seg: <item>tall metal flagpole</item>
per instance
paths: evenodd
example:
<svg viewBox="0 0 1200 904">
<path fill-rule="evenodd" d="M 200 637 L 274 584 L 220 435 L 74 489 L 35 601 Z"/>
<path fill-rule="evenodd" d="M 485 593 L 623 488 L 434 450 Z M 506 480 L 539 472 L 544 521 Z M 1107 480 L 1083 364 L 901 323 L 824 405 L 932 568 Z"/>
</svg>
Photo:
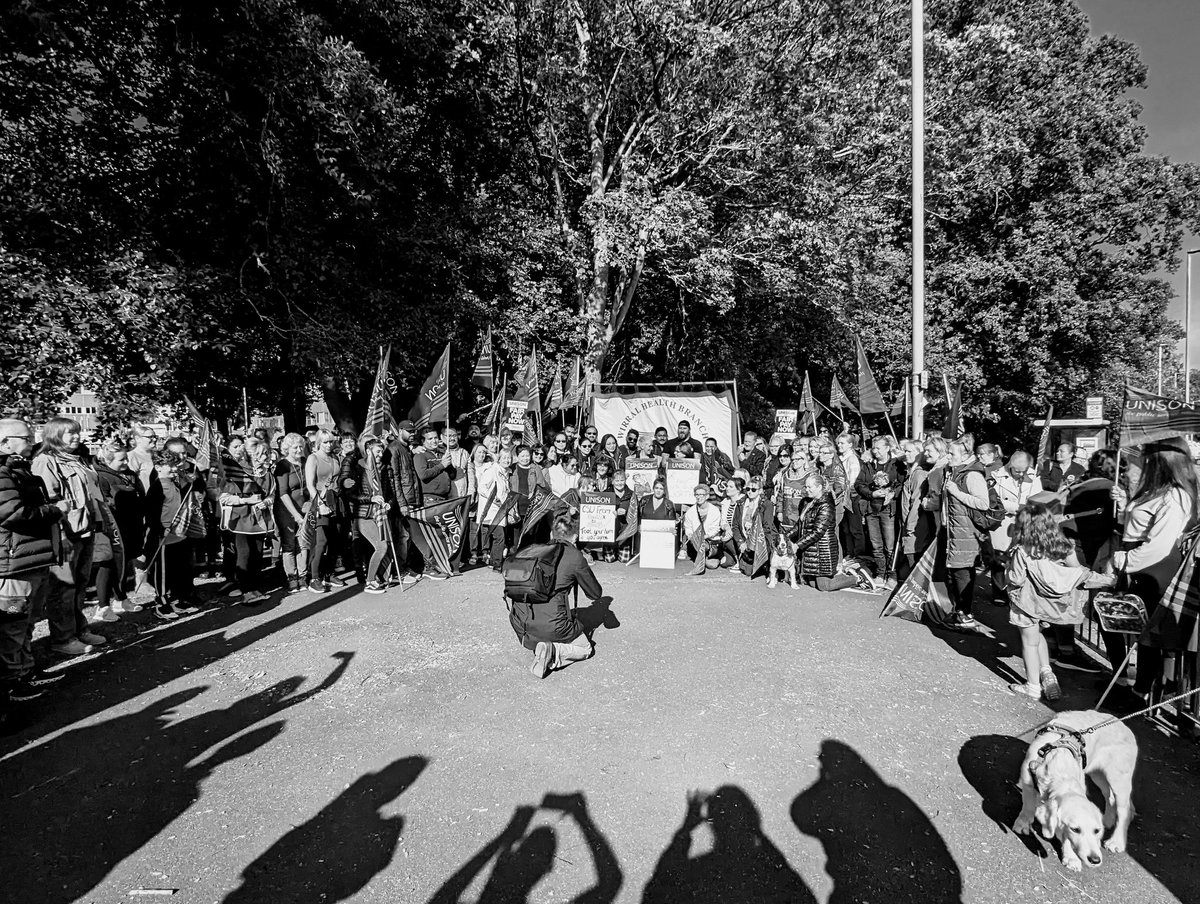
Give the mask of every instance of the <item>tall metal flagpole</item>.
<svg viewBox="0 0 1200 904">
<path fill-rule="evenodd" d="M 912 4 L 912 171 L 912 364 L 913 373 L 912 394 L 912 432 L 914 437 L 922 436 L 924 428 L 924 318 L 925 268 L 924 227 L 924 141 L 923 0 L 911 0 Z"/>
<path fill-rule="evenodd" d="M 1191 330 L 1191 293 L 1192 271 L 1192 256 L 1200 253 L 1200 249 L 1186 251 L 1186 261 L 1184 319 L 1184 361 L 1183 365 L 1184 377 L 1184 400 L 1186 405 L 1191 403 L 1191 368 L 1190 364 L 1191 358 L 1190 352 L 1191 346 L 1190 336 Z"/>
</svg>

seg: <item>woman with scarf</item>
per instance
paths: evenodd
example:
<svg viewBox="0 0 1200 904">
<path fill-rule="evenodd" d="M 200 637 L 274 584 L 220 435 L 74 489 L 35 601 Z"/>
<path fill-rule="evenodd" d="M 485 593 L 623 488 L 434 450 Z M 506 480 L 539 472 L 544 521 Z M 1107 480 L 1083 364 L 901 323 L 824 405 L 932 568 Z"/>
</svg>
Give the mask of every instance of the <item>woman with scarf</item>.
<svg viewBox="0 0 1200 904">
<path fill-rule="evenodd" d="M 138 477 L 127 465 L 128 447 L 122 440 L 113 438 L 101 447 L 95 468 L 105 502 L 111 515 L 118 542 L 114 547 L 114 558 L 111 567 L 99 567 L 93 572 L 99 605 L 103 608 L 110 595 L 115 600 L 110 608 L 117 614 L 140 612 L 142 607 L 127 597 L 124 586 L 125 576 L 132 573 L 132 561 L 142 553 L 142 541 L 145 529 L 145 495 Z"/>
<path fill-rule="evenodd" d="M 236 445 L 231 439 L 229 446 L 232 453 L 236 447 L 240 455 L 225 458 L 225 479 L 219 498 L 222 528 L 233 535 L 235 552 L 234 581 L 236 586 L 228 595 L 233 599 L 239 599 L 244 605 L 256 605 L 266 598 L 259 588 L 265 539 L 275 531 L 270 500 L 274 492 L 274 478 L 269 465 L 269 449 L 256 437 L 252 435 Z"/>
<path fill-rule="evenodd" d="M 280 445 L 280 458 L 273 468 L 275 489 L 273 501 L 274 518 L 280 541 L 281 559 L 288 593 L 296 593 L 304 588 L 307 571 L 307 549 L 300 547 L 299 532 L 306 507 L 305 462 L 307 442 L 301 434 L 289 433 L 282 438 Z"/>
<path fill-rule="evenodd" d="M 343 582 L 332 572 L 337 550 L 332 546 L 336 541 L 333 524 L 337 506 L 336 481 L 340 468 L 340 463 L 334 453 L 338 443 L 335 434 L 320 429 L 314 436 L 312 453 L 305 463 L 305 480 L 310 500 L 306 513 L 311 523 L 311 546 L 309 550 L 309 591 L 316 593 L 330 592 L 333 584 L 344 586 Z M 302 540 L 308 536 L 309 531 L 302 531 Z"/>
<path fill-rule="evenodd" d="M 352 541 L 365 540 L 371 547 L 371 555 L 363 569 L 364 591 L 373 594 L 383 594 L 386 590 L 386 580 L 380 577 L 379 570 L 389 550 L 388 515 L 391 505 L 389 498 L 392 484 L 390 475 L 384 471 L 389 466 L 385 456 L 383 442 L 376 436 L 364 435 L 360 440 L 360 453 L 344 456 L 339 482 L 339 489 L 351 514 Z"/>
<path fill-rule="evenodd" d="M 78 422 L 65 418 L 53 418 L 44 427 L 41 450 L 31 463 L 33 473 L 42 478 L 51 502 L 65 501 L 69 507 L 62 521 L 63 562 L 51 569 L 47 606 L 52 651 L 61 655 L 76 655 L 87 651 L 86 647 L 106 644 L 106 638 L 90 631 L 84 613 L 84 601 L 93 563 L 96 533 L 104 523 L 102 493 L 96 473 L 75 451 L 80 443 L 81 428 Z"/>
</svg>

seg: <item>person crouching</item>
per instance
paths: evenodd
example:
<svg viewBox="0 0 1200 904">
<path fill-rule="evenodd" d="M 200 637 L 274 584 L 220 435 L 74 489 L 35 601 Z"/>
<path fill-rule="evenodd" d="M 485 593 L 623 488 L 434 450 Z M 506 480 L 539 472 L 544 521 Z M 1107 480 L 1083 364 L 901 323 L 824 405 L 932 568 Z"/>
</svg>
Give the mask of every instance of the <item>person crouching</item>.
<svg viewBox="0 0 1200 904">
<path fill-rule="evenodd" d="M 590 658 L 595 650 L 591 640 L 572 608 L 572 597 L 577 588 L 593 603 L 602 596 L 602 588 L 583 554 L 575 546 L 579 530 L 578 514 L 567 511 L 555 516 L 551 528 L 551 541 L 548 547 L 530 547 L 523 555 L 537 555 L 555 545 L 562 546 L 557 562 L 553 592 L 546 603 L 525 602 L 506 599 L 510 616 L 510 623 L 522 644 L 534 653 L 531 671 L 539 678 L 544 678 L 549 671 L 562 668 L 572 662 Z"/>
</svg>

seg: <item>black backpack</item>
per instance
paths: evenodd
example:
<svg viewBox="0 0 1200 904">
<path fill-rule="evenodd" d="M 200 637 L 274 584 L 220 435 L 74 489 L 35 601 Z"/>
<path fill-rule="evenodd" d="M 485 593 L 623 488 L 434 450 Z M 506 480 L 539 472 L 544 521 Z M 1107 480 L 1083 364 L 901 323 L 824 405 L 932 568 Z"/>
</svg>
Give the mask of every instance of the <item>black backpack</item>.
<svg viewBox="0 0 1200 904">
<path fill-rule="evenodd" d="M 984 510 L 970 508 L 966 509 L 972 525 L 977 529 L 983 532 L 990 532 L 1000 527 L 1007 513 L 1004 508 L 996 488 L 996 481 L 991 475 L 985 473 L 984 475 L 988 491 L 988 508 Z"/>
<path fill-rule="evenodd" d="M 564 551 L 564 544 L 556 543 L 549 545 L 528 547 L 511 556 L 503 565 L 504 594 L 509 600 L 528 603 L 547 603 L 554 594 L 557 569 Z"/>
</svg>

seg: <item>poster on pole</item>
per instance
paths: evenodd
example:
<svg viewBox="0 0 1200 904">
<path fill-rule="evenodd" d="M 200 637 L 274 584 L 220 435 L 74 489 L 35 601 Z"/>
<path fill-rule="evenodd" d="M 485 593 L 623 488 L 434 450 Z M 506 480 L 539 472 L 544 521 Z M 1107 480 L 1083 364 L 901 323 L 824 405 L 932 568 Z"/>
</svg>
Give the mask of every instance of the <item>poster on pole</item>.
<svg viewBox="0 0 1200 904">
<path fill-rule="evenodd" d="M 512 433 L 524 433 L 525 416 L 528 408 L 528 402 L 525 400 L 510 399 L 505 401 L 506 407 L 506 416 L 505 427 Z"/>
<path fill-rule="evenodd" d="M 700 461 L 696 459 L 668 459 L 666 463 L 666 478 L 668 498 L 677 505 L 695 505 L 695 489 L 699 482 Z"/>
<path fill-rule="evenodd" d="M 616 508 L 615 495 L 611 493 L 583 492 L 581 496 L 580 512 L 579 543 L 611 543 L 615 542 Z"/>
<path fill-rule="evenodd" d="M 652 493 L 654 482 L 658 475 L 659 460 L 655 458 L 646 459 L 640 458 L 627 458 L 625 463 L 626 481 L 635 497 L 640 498 L 645 495 Z"/>
<path fill-rule="evenodd" d="M 775 435 L 787 441 L 795 439 L 797 435 L 798 409 L 777 409 L 775 413 Z"/>
</svg>

